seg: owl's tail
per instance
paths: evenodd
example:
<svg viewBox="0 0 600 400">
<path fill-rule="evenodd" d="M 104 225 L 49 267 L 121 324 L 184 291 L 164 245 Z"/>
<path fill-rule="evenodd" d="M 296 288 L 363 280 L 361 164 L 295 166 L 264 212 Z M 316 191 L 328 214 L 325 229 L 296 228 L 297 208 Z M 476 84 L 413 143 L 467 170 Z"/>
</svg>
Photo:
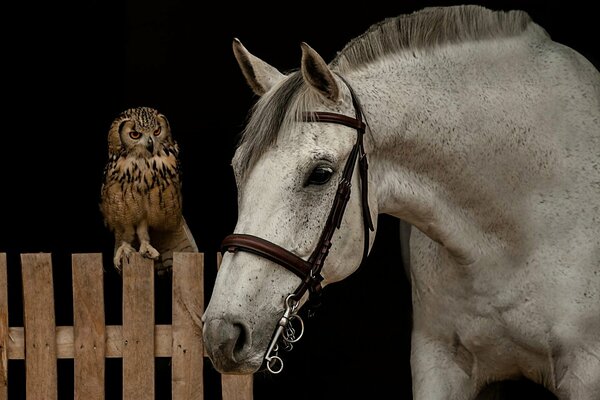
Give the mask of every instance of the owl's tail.
<svg viewBox="0 0 600 400">
<path fill-rule="evenodd" d="M 164 232 L 156 231 L 151 239 L 156 249 L 160 252 L 160 256 L 155 262 L 155 270 L 160 274 L 171 271 L 173 263 L 173 252 L 197 252 L 199 251 L 191 231 L 184 218 L 182 216 L 182 220 L 179 230 Z"/>
</svg>

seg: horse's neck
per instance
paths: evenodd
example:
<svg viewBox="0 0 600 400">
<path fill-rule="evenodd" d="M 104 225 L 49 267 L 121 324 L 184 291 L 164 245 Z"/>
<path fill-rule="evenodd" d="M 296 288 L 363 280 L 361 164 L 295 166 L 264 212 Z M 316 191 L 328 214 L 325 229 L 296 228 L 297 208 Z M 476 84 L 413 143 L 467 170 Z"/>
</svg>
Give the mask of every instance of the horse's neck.
<svg viewBox="0 0 600 400">
<path fill-rule="evenodd" d="M 490 244 L 505 247 L 505 241 L 519 242 L 519 232 L 516 228 L 518 213 L 514 205 L 525 192 L 543 183 L 547 174 L 523 145 L 529 138 L 528 131 L 536 128 L 531 112 L 520 107 L 522 96 L 541 96 L 542 93 L 523 93 L 523 84 L 514 77 L 538 79 L 527 72 L 530 66 L 525 57 L 528 45 L 519 43 L 501 43 L 488 49 L 475 50 L 457 46 L 453 55 L 448 51 L 444 57 L 424 55 L 420 58 L 396 60 L 397 66 L 374 65 L 357 74 L 354 80 L 363 101 L 371 131 L 371 177 L 374 182 L 380 212 L 393 215 L 414 225 L 431 238 L 445 246 L 458 262 L 468 264 L 479 258 L 481 249 Z M 381 72 L 387 68 L 401 71 L 397 74 Z M 502 51 L 514 53 L 509 57 L 502 57 Z M 379 78 L 363 80 L 369 74 Z M 527 102 L 535 104 L 537 100 L 529 98 Z M 540 143 L 527 143 L 537 147 Z"/>
</svg>

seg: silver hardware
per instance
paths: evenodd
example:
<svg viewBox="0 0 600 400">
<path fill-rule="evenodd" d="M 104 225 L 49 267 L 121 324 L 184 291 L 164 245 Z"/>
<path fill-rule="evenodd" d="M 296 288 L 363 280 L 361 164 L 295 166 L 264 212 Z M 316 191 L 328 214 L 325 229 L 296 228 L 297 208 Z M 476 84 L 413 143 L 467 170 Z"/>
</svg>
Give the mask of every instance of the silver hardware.
<svg viewBox="0 0 600 400">
<path fill-rule="evenodd" d="M 284 351 L 291 351 L 293 347 L 293 343 L 295 343 L 303 336 L 304 330 L 304 323 L 300 316 L 296 314 L 298 309 L 299 303 L 291 293 L 285 300 L 286 306 L 284 313 L 278 323 L 277 329 L 269 346 L 265 357 L 267 368 L 271 373 L 276 374 L 280 373 L 283 369 L 283 360 L 278 356 L 279 346 L 278 342 L 281 337 L 281 344 Z"/>
</svg>

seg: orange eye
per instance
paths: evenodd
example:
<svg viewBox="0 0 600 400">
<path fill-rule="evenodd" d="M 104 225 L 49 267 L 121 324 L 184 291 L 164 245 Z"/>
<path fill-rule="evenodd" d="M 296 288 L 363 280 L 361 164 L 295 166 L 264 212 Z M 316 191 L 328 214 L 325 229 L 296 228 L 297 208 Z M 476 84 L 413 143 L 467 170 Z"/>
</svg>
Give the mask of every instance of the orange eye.
<svg viewBox="0 0 600 400">
<path fill-rule="evenodd" d="M 161 128 L 160 127 L 156 129 L 153 134 L 155 135 L 153 136 L 159 136 L 161 132 Z"/>
<path fill-rule="evenodd" d="M 139 139 L 141 137 L 141 133 L 136 131 L 130 131 L 129 134 L 130 137 L 135 140 Z"/>
</svg>

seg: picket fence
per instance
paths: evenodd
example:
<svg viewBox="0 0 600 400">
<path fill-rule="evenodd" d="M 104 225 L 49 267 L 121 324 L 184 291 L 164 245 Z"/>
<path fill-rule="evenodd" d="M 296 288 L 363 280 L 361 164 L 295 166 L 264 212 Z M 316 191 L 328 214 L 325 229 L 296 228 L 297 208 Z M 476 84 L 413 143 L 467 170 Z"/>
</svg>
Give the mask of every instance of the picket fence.
<svg viewBox="0 0 600 400">
<path fill-rule="evenodd" d="M 171 357 L 171 384 L 172 400 L 204 400 L 204 353 L 200 318 L 204 309 L 204 253 L 175 253 L 172 274 L 172 323 L 168 325 L 155 325 L 154 282 L 155 276 L 152 261 L 135 254 L 124 266 L 122 277 L 123 284 L 122 325 L 105 325 L 104 280 L 102 253 L 72 254 L 73 326 L 56 326 L 51 253 L 33 253 L 21 254 L 21 263 L 23 291 L 23 327 L 8 327 L 7 260 L 5 253 L 0 253 L 0 400 L 7 400 L 10 381 L 9 360 L 25 360 L 25 392 L 27 400 L 58 400 L 57 359 L 74 359 L 74 400 L 105 400 L 105 358 L 122 358 L 122 400 L 155 400 L 155 357 Z M 253 375 L 221 375 L 222 400 L 251 400 L 253 396 Z"/>
</svg>

